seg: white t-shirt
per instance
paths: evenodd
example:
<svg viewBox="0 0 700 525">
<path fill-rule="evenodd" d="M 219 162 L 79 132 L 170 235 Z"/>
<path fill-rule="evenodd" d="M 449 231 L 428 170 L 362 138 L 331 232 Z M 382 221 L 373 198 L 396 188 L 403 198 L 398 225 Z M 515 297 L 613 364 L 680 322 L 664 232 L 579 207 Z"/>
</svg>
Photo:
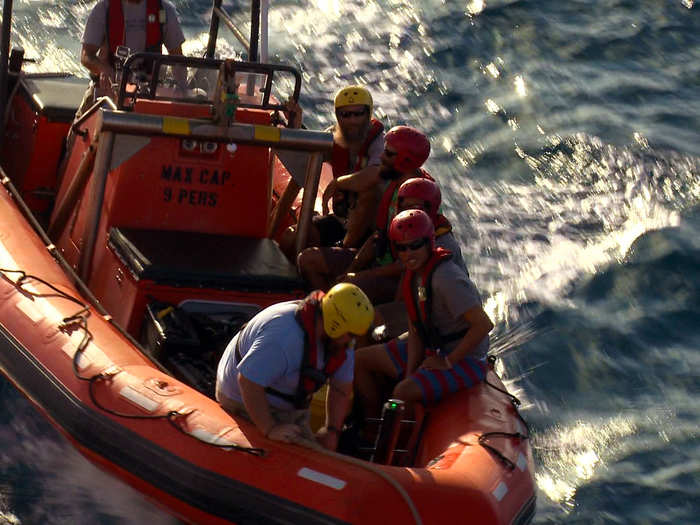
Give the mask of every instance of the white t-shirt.
<svg viewBox="0 0 700 525">
<path fill-rule="evenodd" d="M 130 49 L 132 53 L 144 51 L 146 42 L 146 0 L 135 3 L 122 0 L 122 7 L 124 16 L 125 32 L 125 38 L 124 45 Z M 81 42 L 85 44 L 98 46 L 102 47 L 101 54 L 106 52 L 107 40 L 106 36 L 107 28 L 106 20 L 108 9 L 108 0 L 100 0 L 94 7 L 87 20 Z M 167 0 L 161 0 L 166 14 L 166 21 L 163 25 L 163 43 L 168 51 L 178 48 L 184 42 L 185 38 L 179 23 L 176 10 L 172 3 Z"/>
<path fill-rule="evenodd" d="M 242 403 L 238 380 L 239 373 L 251 381 L 263 387 L 269 387 L 286 394 L 295 394 L 299 381 L 299 375 L 304 352 L 304 331 L 294 317 L 299 301 L 287 301 L 269 307 L 260 312 L 250 320 L 244 330 L 238 333 L 228 345 L 218 365 L 217 376 L 218 389 L 228 398 Z M 354 360 L 354 352 L 348 349 L 344 363 L 331 377 L 331 384 L 344 384 L 353 382 Z M 285 410 L 294 408 L 291 403 L 277 396 L 268 394 L 267 399 L 271 406 Z M 325 353 L 323 345 L 319 340 L 318 369 L 325 363 Z M 235 354 L 235 347 L 240 338 L 239 350 L 242 358 L 238 363 Z"/>
</svg>

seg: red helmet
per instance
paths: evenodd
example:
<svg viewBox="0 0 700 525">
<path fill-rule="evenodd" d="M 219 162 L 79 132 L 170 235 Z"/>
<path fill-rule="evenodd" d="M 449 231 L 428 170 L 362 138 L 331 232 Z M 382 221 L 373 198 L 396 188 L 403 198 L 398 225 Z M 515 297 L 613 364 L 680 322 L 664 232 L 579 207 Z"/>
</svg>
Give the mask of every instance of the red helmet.
<svg viewBox="0 0 700 525">
<path fill-rule="evenodd" d="M 393 243 L 400 242 L 408 242 L 424 238 L 430 239 L 431 250 L 434 245 L 435 233 L 433 222 L 429 216 L 421 210 L 405 210 L 394 217 L 390 225 L 389 234 L 389 238 Z"/>
<path fill-rule="evenodd" d="M 395 126 L 388 131 L 385 136 L 385 144 L 390 146 L 398 153 L 394 162 L 394 167 L 398 172 L 408 173 L 414 171 L 422 166 L 429 156 L 430 152 L 430 144 L 426 135 L 414 128 L 406 126 Z"/>
<path fill-rule="evenodd" d="M 399 201 L 403 198 L 415 198 L 423 200 L 426 204 L 426 211 L 433 221 L 435 220 L 441 203 L 441 193 L 437 184 L 432 180 L 424 178 L 411 178 L 404 182 L 400 187 L 398 191 L 398 197 Z"/>
</svg>

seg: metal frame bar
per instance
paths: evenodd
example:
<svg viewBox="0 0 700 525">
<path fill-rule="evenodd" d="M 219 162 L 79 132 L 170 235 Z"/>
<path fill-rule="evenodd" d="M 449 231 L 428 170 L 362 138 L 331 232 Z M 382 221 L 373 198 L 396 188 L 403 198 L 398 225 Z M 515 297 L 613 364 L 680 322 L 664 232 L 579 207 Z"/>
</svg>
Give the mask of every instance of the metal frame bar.
<svg viewBox="0 0 700 525">
<path fill-rule="evenodd" d="M 214 58 L 216 43 L 218 37 L 219 19 L 222 12 L 220 8 L 223 0 L 213 0 L 212 15 L 210 24 L 209 37 L 205 54 L 205 58 Z"/>
<path fill-rule="evenodd" d="M 220 7 L 214 6 L 213 12 L 217 18 L 223 21 L 235 37 L 242 45 L 249 57 L 250 55 L 250 46 L 244 35 L 240 32 L 231 18 Z M 214 39 L 214 45 L 210 56 L 209 52 L 209 48 L 208 46 L 206 57 L 209 58 L 214 58 L 215 41 L 217 37 L 215 34 Z M 218 34 L 218 27 L 217 29 L 217 36 Z M 222 2 L 219 0 L 219 4 Z M 211 32 L 210 37 L 211 39 Z"/>
<path fill-rule="evenodd" d="M 11 35 L 11 28 L 13 0 L 4 0 L 3 5 L 2 28 L 2 33 L 0 41 L 0 145 L 2 145 L 5 129 L 5 115 L 8 102 L 7 97 L 8 85 L 9 77 L 8 73 L 9 61 L 9 51 Z"/>
<path fill-rule="evenodd" d="M 85 234 L 78 267 L 78 273 L 81 279 L 88 283 L 90 274 L 100 222 L 105 193 L 106 185 L 115 137 L 115 133 L 106 130 L 101 137 L 96 156 L 90 195 L 87 203 L 88 209 Z"/>
<path fill-rule="evenodd" d="M 145 114 L 137 114 L 125 111 L 102 111 L 99 116 L 97 131 L 111 131 L 130 135 L 169 136 L 219 142 L 245 144 L 311 152 L 323 152 L 332 150 L 332 133 L 313 130 L 275 127 L 240 123 L 236 122 L 229 126 L 214 125 L 211 120 L 192 119 Z"/>
<path fill-rule="evenodd" d="M 310 155 L 305 178 L 304 190 L 298 223 L 297 235 L 295 242 L 295 248 L 297 254 L 306 246 L 313 215 L 314 207 L 318 190 L 322 165 L 322 161 L 321 154 L 317 152 Z"/>
<path fill-rule="evenodd" d="M 260 25 L 260 0 L 252 0 L 251 7 L 251 17 L 250 38 L 250 42 L 248 60 L 251 62 L 259 62 L 259 53 Z"/>
<path fill-rule="evenodd" d="M 124 109 L 124 101 L 127 97 L 126 90 L 127 81 L 131 76 L 132 68 L 143 60 L 153 62 L 153 79 L 158 76 L 160 68 L 165 65 L 180 66 L 218 70 L 224 61 L 220 59 L 191 57 L 176 55 L 163 55 L 156 53 L 143 53 L 131 54 L 124 64 L 117 99 L 117 108 Z M 295 80 L 294 90 L 292 96 L 295 100 L 298 100 L 301 88 L 301 73 L 294 67 L 282 64 L 265 64 L 253 62 L 234 61 L 234 71 L 241 72 L 264 74 L 268 77 L 266 87 L 265 102 L 262 106 L 240 102 L 240 107 L 282 110 L 286 108 L 281 104 L 270 104 L 269 99 L 272 83 L 272 77 L 278 72 L 284 72 L 292 74 Z M 152 82 L 147 96 L 155 100 L 155 82 Z"/>
<path fill-rule="evenodd" d="M 246 39 L 242 32 L 236 27 L 234 22 L 228 14 L 222 9 L 222 0 L 213 0 L 212 11 L 212 17 L 210 25 L 209 36 L 205 57 L 214 58 L 218 36 L 219 22 L 223 21 L 235 37 L 243 46 L 248 56 L 248 60 L 252 62 L 266 62 L 268 58 L 269 27 L 268 20 L 270 1 L 266 0 L 251 0 L 251 22 L 250 39 Z"/>
</svg>

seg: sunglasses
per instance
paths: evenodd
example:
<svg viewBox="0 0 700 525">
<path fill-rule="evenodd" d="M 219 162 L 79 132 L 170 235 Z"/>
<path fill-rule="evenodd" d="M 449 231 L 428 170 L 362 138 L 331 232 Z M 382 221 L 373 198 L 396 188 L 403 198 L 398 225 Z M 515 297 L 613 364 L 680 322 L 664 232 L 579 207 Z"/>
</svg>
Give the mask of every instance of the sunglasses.
<svg viewBox="0 0 700 525">
<path fill-rule="evenodd" d="M 367 110 L 363 108 L 363 110 L 352 111 L 348 110 L 344 111 L 338 111 L 338 116 L 342 118 L 359 117 L 363 116 L 367 114 Z"/>
<path fill-rule="evenodd" d="M 419 249 L 427 243 L 427 239 L 423 238 L 412 242 L 407 244 L 395 244 L 396 251 L 401 252 L 408 250 L 414 251 Z"/>
</svg>

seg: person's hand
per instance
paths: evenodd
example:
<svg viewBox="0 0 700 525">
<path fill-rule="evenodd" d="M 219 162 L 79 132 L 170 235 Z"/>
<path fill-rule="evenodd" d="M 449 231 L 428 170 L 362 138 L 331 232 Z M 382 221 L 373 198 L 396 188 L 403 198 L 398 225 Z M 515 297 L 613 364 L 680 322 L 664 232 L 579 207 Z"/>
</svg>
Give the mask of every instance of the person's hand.
<svg viewBox="0 0 700 525">
<path fill-rule="evenodd" d="M 100 70 L 100 74 L 99 87 L 105 90 L 111 90 L 113 85 L 115 81 L 115 73 L 112 67 L 108 64 L 101 64 Z"/>
<path fill-rule="evenodd" d="M 329 428 L 327 427 L 322 427 L 317 431 L 316 436 L 317 441 L 325 448 L 329 450 L 335 451 L 337 448 L 340 435 L 340 431 L 334 427 Z"/>
<path fill-rule="evenodd" d="M 441 370 L 446 370 L 452 368 L 450 364 L 447 360 L 445 356 L 438 355 L 434 355 L 426 358 L 421 364 L 419 368 Z"/>
<path fill-rule="evenodd" d="M 345 282 L 357 285 L 357 273 L 352 272 L 348 272 L 339 276 L 336 282 L 337 283 Z"/>
<path fill-rule="evenodd" d="M 323 193 L 322 198 L 322 211 L 323 215 L 329 215 L 329 200 L 333 197 L 337 190 L 337 183 L 335 179 L 332 179 L 326 187 Z"/>
<path fill-rule="evenodd" d="M 273 426 L 268 432 L 266 436 L 271 440 L 289 443 L 293 443 L 302 438 L 302 430 L 298 425 L 289 423 L 291 424 L 281 424 Z"/>
<path fill-rule="evenodd" d="M 302 124 L 303 115 L 303 111 L 301 107 L 296 100 L 291 97 L 285 102 L 285 107 L 284 112 L 288 122 L 289 128 L 300 128 Z"/>
</svg>

